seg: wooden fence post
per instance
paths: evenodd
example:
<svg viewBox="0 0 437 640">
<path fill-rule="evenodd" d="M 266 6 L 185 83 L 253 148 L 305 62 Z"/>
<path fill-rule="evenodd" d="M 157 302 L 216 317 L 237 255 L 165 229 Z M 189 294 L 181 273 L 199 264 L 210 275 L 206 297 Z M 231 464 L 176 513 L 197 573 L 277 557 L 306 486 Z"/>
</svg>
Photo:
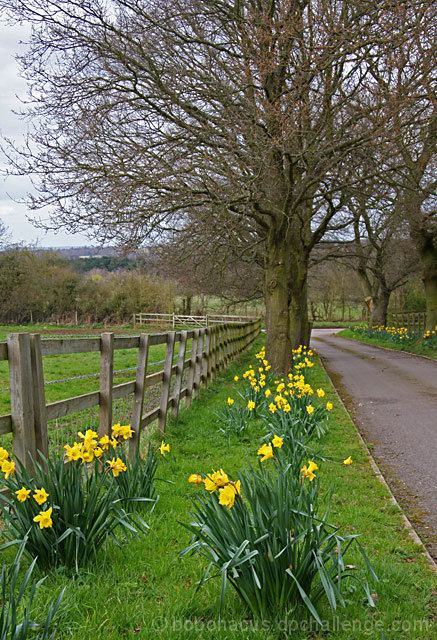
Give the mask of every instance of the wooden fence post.
<svg viewBox="0 0 437 640">
<path fill-rule="evenodd" d="M 99 437 L 106 435 L 111 435 L 112 419 L 113 374 L 114 350 L 114 332 L 101 333 L 100 381 L 99 410 Z"/>
<path fill-rule="evenodd" d="M 204 345 L 206 342 L 206 329 L 204 328 L 199 331 L 199 337 L 197 345 L 196 360 L 195 372 L 194 376 L 193 395 L 194 398 L 198 397 L 202 380 L 203 367 L 204 349 Z"/>
<path fill-rule="evenodd" d="M 206 332 L 205 330 L 204 346 L 202 354 L 201 379 L 203 383 L 204 387 L 206 387 L 209 381 L 210 352 L 211 348 L 211 327 L 207 327 Z"/>
<path fill-rule="evenodd" d="M 134 396 L 134 403 L 131 428 L 134 432 L 129 444 L 130 458 L 132 459 L 135 455 L 140 443 L 140 437 L 141 423 L 144 401 L 144 394 L 147 371 L 149 340 L 148 334 L 140 334 L 140 337 L 135 387 Z"/>
<path fill-rule="evenodd" d="M 37 456 L 39 451 L 46 459 L 49 453 L 45 394 L 41 344 L 41 338 L 39 334 L 30 334 L 31 365 L 32 369 L 33 402 L 34 412 L 35 447 Z M 40 458 L 39 462 L 44 462 Z"/>
<path fill-rule="evenodd" d="M 13 450 L 16 457 L 31 474 L 32 471 L 32 461 L 36 456 L 36 448 L 34 424 L 34 415 L 31 352 L 29 334 L 7 334 L 8 351 L 12 425 L 13 429 Z"/>
<path fill-rule="evenodd" d="M 197 355 L 197 350 L 199 339 L 199 329 L 195 329 L 193 335 L 190 358 L 190 363 L 187 380 L 187 391 L 185 399 L 185 407 L 187 408 L 191 405 L 191 401 L 193 392 L 194 381 L 196 369 Z"/>
<path fill-rule="evenodd" d="M 176 372 L 175 383 L 173 393 L 173 403 L 172 414 L 173 418 L 176 418 L 178 414 L 180 401 L 180 394 L 182 386 L 183 373 L 184 369 L 184 363 L 186 350 L 187 336 L 187 331 L 182 331 L 180 340 Z"/>
<path fill-rule="evenodd" d="M 176 332 L 171 330 L 167 335 L 167 345 L 164 366 L 162 386 L 158 422 L 158 429 L 163 434 L 165 433 L 166 421 L 170 388 L 172 369 L 174 348 Z"/>
</svg>

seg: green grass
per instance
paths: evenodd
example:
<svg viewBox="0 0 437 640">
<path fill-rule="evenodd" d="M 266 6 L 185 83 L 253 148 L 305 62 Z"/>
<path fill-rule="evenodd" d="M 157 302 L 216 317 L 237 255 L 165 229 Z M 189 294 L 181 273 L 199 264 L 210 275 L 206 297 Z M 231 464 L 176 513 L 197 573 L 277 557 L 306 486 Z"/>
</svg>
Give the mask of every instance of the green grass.
<svg viewBox="0 0 437 640">
<path fill-rule="evenodd" d="M 73 578 L 61 573 L 52 575 L 40 586 L 35 607 L 43 611 L 64 586 L 66 590 L 59 616 L 59 639 L 94 640 L 114 640 L 122 638 L 197 640 L 247 640 L 276 640 L 288 637 L 297 640 L 365 640 L 395 639 L 428 640 L 437 637 L 432 629 L 435 606 L 436 581 L 419 547 L 412 541 L 403 525 L 397 508 L 392 505 L 386 490 L 376 478 L 350 419 L 339 403 L 324 371 L 320 368 L 311 371 L 313 388 L 323 386 L 335 407 L 330 413 L 330 431 L 323 439 L 326 454 L 340 461 L 351 455 L 354 463 L 348 467 L 331 462 L 323 464 L 320 474 L 322 499 L 326 499 L 334 483 L 330 521 L 341 526 L 340 534 L 362 532 L 361 541 L 380 579 L 379 583 L 371 583 L 371 591 L 376 594 L 376 610 L 366 606 L 362 593 L 351 589 L 347 596 L 347 607 L 336 612 L 333 620 L 326 602 L 320 613 L 327 630 L 319 630 L 306 619 L 288 622 L 288 633 L 282 628 L 270 629 L 252 620 L 230 587 L 227 592 L 222 618 L 218 620 L 220 581 L 212 579 L 196 594 L 196 584 L 205 569 L 199 556 L 179 558 L 177 553 L 187 545 L 190 535 L 180 524 L 189 520 L 190 497 L 199 489 L 187 483 L 188 475 L 222 467 L 232 477 L 245 463 L 247 457 L 254 462 L 261 435 L 260 425 L 253 425 L 246 439 L 231 441 L 231 447 L 218 431 L 213 411 L 224 408 L 228 395 L 235 396 L 239 383 L 234 383 L 233 376 L 242 374 L 249 363 L 254 363 L 253 355 L 260 345 L 258 341 L 251 353 L 238 360 L 195 400 L 189 410 L 181 410 L 178 421 L 170 421 L 165 439 L 171 445 L 171 451 L 158 467 L 157 477 L 171 480 L 175 484 L 157 483 L 161 496 L 153 514 L 145 517 L 151 528 L 147 537 L 120 548 L 109 545 L 106 560 L 100 567 L 92 565 Z M 362 575 L 363 562 L 355 551 L 348 560 L 357 567 L 357 575 Z M 154 442 L 161 442 L 157 434 L 152 434 Z M 6 555 L 11 559 L 12 551 L 7 549 Z"/>
<path fill-rule="evenodd" d="M 348 338 L 371 345 L 380 346 L 394 350 L 396 350 L 426 356 L 430 358 L 437 359 L 437 349 L 424 346 L 422 340 L 418 340 L 416 343 L 410 344 L 403 344 L 391 342 L 379 338 L 375 338 L 359 335 L 351 329 L 346 329 L 337 333 L 338 336 Z"/>
</svg>

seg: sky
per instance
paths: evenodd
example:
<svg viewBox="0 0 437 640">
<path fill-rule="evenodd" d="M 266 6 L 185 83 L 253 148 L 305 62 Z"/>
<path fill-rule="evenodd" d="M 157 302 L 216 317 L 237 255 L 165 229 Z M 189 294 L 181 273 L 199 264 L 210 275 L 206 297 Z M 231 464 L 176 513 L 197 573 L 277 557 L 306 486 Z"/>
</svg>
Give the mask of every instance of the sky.
<svg viewBox="0 0 437 640">
<path fill-rule="evenodd" d="M 27 177 L 4 177 L 0 174 L 0 219 L 8 229 L 14 243 L 35 244 L 42 247 L 90 246 L 96 244 L 82 234 L 52 233 L 47 233 L 43 230 L 35 228 L 29 219 L 38 215 L 42 218 L 47 217 L 47 211 L 35 212 L 30 212 L 25 204 L 15 202 L 33 190 L 31 182 Z M 18 43 L 27 38 L 28 30 L 27 26 L 9 26 L 0 20 L 0 136 L 11 138 L 19 143 L 24 140 L 27 126 L 12 110 L 20 110 L 21 104 L 17 96 L 24 98 L 26 94 L 26 83 L 20 76 L 20 70 L 14 56 L 25 48 Z M 7 160 L 0 150 L 0 168 L 4 169 L 7 164 Z"/>
</svg>

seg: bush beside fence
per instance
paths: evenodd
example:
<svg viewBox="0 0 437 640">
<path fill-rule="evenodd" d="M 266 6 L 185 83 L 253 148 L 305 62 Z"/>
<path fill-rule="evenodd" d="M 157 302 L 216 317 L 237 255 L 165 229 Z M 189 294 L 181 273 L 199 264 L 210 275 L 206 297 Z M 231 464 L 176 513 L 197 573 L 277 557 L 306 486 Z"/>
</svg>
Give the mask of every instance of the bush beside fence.
<svg viewBox="0 0 437 640">
<path fill-rule="evenodd" d="M 260 319 L 249 322 L 218 325 L 190 330 L 132 336 L 116 336 L 112 333 L 102 333 L 100 338 L 41 339 L 40 334 L 18 333 L 8 335 L 6 343 L 0 343 L 0 360 L 8 360 L 11 398 L 11 414 L 0 416 L 0 435 L 12 433 L 14 454 L 30 470 L 39 450 L 47 458 L 49 450 L 49 437 L 48 422 L 94 407 L 99 406 L 98 426 L 99 436 L 110 435 L 114 400 L 129 396 L 133 398 L 131 454 L 139 447 L 141 430 L 157 419 L 159 432 L 164 433 L 169 409 L 177 417 L 181 399 L 185 398 L 185 406 L 189 406 L 193 397 L 197 396 L 202 385 L 206 386 L 230 360 L 251 345 L 260 332 Z M 94 352 L 100 352 L 100 381 L 99 390 L 47 404 L 45 398 L 43 364 L 43 356 Z M 138 359 L 135 380 L 113 386 L 114 362 L 114 351 L 118 349 L 138 349 Z M 167 344 L 163 370 L 147 374 L 149 346 Z M 144 412 L 144 395 L 146 388 L 160 384 L 159 405 Z M 187 341 L 192 339 L 192 345 L 187 357 Z M 177 362 L 173 364 L 177 342 Z M 188 374 L 184 383 L 184 371 Z"/>
</svg>

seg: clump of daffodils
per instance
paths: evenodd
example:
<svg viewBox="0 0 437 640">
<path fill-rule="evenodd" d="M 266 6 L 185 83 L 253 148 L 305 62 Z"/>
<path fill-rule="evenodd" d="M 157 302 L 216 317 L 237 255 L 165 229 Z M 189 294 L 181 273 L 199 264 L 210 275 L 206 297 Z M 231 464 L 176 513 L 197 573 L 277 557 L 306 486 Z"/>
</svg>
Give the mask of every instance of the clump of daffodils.
<svg viewBox="0 0 437 640">
<path fill-rule="evenodd" d="M 96 431 L 89 429 L 84 433 L 79 430 L 78 435 L 81 441 L 75 442 L 72 446 L 68 444 L 64 446 L 65 452 L 65 457 L 67 461 L 78 461 L 86 463 L 90 463 L 94 460 L 102 457 L 104 452 L 107 452 L 111 447 L 115 450 L 118 445 L 124 440 L 131 439 L 134 433 L 130 425 L 121 425 L 117 423 L 113 425 L 110 438 L 107 434 L 99 439 Z"/>
<path fill-rule="evenodd" d="M 240 480 L 234 481 L 230 480 L 227 474 L 221 469 L 210 474 L 209 474 L 204 478 L 198 474 L 191 474 L 188 479 L 188 482 L 196 485 L 203 484 L 206 490 L 212 494 L 218 490 L 219 496 L 219 504 L 228 507 L 229 510 L 234 504 L 236 496 L 241 494 L 241 485 Z"/>
</svg>

